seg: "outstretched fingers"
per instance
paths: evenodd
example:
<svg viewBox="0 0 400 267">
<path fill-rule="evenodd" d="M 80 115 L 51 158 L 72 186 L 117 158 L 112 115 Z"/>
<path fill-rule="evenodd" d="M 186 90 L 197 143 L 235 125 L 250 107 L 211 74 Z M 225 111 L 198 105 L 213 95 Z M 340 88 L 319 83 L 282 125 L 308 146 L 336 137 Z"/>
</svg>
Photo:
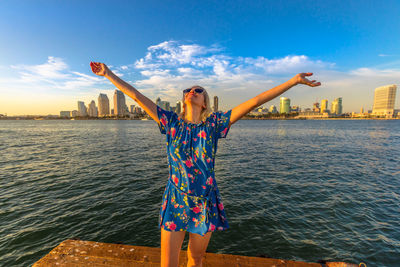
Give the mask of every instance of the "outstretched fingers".
<svg viewBox="0 0 400 267">
<path fill-rule="evenodd" d="M 313 87 L 321 85 L 321 83 L 319 82 L 315 83 L 315 81 L 313 81 L 309 84 L 308 85 Z"/>
<path fill-rule="evenodd" d="M 311 81 L 304 77 L 313 75 L 313 73 L 312 72 L 308 72 L 306 73 L 300 73 L 300 75 L 302 82 L 300 82 L 309 86 L 313 87 L 321 85 L 321 83 L 320 82 L 316 82 L 316 80 L 313 80 Z"/>
<path fill-rule="evenodd" d="M 314 74 L 310 72 L 307 73 L 301 73 L 302 78 L 303 77 L 306 76 L 310 76 Z"/>
</svg>

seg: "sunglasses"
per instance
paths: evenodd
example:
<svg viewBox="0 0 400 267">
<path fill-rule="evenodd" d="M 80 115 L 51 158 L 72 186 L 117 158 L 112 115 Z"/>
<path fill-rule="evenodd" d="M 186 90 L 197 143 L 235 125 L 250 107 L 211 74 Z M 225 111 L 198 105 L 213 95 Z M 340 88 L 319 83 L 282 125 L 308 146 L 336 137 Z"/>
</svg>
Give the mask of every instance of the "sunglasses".
<svg viewBox="0 0 400 267">
<path fill-rule="evenodd" d="M 194 90 L 195 92 L 200 94 L 201 93 L 205 90 L 201 88 L 195 88 Z M 190 92 L 192 88 L 188 88 L 188 89 L 183 90 L 183 94 L 189 93 Z"/>
</svg>

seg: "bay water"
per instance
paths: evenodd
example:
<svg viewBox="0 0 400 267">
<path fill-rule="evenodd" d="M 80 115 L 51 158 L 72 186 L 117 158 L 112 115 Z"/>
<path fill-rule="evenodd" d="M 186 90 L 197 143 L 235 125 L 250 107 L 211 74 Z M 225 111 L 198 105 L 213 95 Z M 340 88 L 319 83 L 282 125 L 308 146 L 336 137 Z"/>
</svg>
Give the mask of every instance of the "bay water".
<svg viewBox="0 0 400 267">
<path fill-rule="evenodd" d="M 313 262 L 320 260 L 349 262 L 357 264 L 363 262 L 370 266 L 400 266 L 400 120 L 241 120 L 233 124 L 226 139 L 219 139 L 215 173 L 230 228 L 225 231 L 216 231 L 212 235 L 207 252 L 257 256 Z M 168 177 L 168 169 L 165 144 L 165 135 L 161 135 L 155 121 L 93 120 L 78 121 L 60 120 L 1 120 L 0 125 L 0 266 L 29 266 L 44 256 L 61 242 L 69 238 L 103 242 L 156 247 L 160 247 L 160 232 L 158 228 L 158 217 L 162 196 Z M 182 249 L 187 249 L 188 239 L 187 234 Z"/>
</svg>

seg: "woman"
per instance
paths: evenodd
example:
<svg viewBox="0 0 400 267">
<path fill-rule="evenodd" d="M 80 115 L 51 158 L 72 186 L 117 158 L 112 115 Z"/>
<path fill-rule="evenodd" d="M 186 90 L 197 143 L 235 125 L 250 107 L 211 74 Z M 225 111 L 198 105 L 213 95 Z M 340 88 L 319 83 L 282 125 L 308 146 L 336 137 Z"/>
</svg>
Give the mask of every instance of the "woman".
<svg viewBox="0 0 400 267">
<path fill-rule="evenodd" d="M 214 161 L 217 148 L 218 138 L 226 138 L 231 125 L 253 109 L 271 100 L 297 84 L 305 84 L 313 87 L 321 84 L 305 79 L 313 73 L 302 73 L 298 74 L 288 81 L 249 100 L 226 112 L 211 112 L 209 97 L 205 89 L 199 86 L 194 86 L 183 91 L 183 111 L 179 115 L 174 112 L 164 110 L 142 94 L 133 87 L 119 78 L 103 63 L 91 62 L 92 71 L 96 74 L 107 78 L 118 88 L 137 102 L 158 124 L 161 133 L 166 135 L 169 167 L 169 178 L 164 193 L 159 218 L 159 226 L 161 230 L 161 266 L 178 266 L 180 250 L 187 230 L 189 232 L 188 255 L 188 266 L 201 266 L 212 232 L 216 230 L 225 230 L 229 228 L 223 205 L 214 175 Z"/>
</svg>

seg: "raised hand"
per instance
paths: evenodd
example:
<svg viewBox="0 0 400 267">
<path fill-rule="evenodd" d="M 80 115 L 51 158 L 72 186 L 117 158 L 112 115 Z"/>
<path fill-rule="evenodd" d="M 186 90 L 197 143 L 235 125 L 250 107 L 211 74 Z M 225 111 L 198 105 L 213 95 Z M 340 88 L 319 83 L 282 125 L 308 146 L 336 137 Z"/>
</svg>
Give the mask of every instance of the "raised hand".
<svg viewBox="0 0 400 267">
<path fill-rule="evenodd" d="M 305 78 L 306 76 L 310 76 L 314 74 L 312 73 L 298 73 L 294 78 L 296 82 L 296 84 L 304 84 L 313 87 L 322 85 L 321 84 L 320 82 L 316 82 L 316 80 L 313 80 L 311 81 Z"/>
<path fill-rule="evenodd" d="M 102 76 L 104 76 L 110 72 L 110 71 L 107 66 L 103 63 L 97 62 L 90 62 L 90 65 L 93 72 L 94 73 L 97 75 Z"/>
</svg>

